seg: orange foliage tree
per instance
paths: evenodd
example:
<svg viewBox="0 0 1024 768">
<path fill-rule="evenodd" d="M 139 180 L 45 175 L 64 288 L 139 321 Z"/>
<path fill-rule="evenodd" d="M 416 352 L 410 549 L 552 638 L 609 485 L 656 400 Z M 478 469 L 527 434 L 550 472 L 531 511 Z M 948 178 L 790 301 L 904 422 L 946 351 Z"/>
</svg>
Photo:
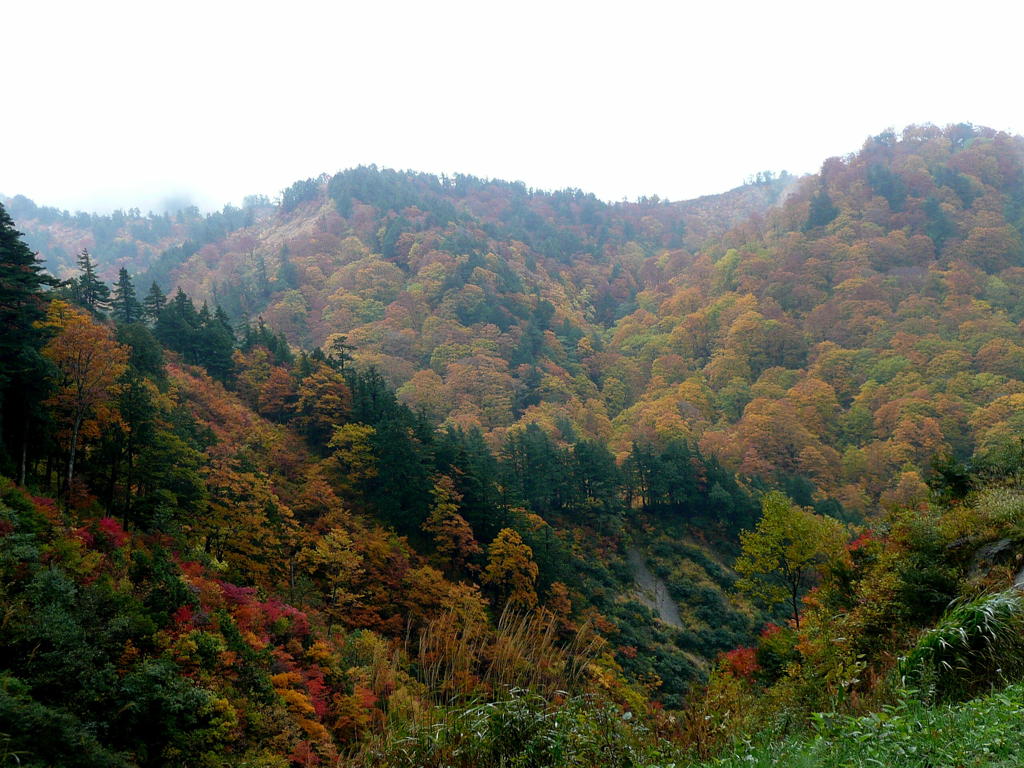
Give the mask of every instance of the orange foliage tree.
<svg viewBox="0 0 1024 768">
<path fill-rule="evenodd" d="M 57 331 L 42 352 L 56 367 L 56 391 L 47 402 L 59 416 L 62 434 L 67 442 L 68 459 L 65 485 L 70 489 L 74 474 L 76 455 L 81 437 L 97 437 L 105 426 L 118 418 L 115 402 L 119 389 L 119 379 L 127 369 L 128 349 L 115 341 L 110 328 L 97 323 L 85 312 L 75 309 L 65 302 L 56 300 L 50 304 L 46 324 Z"/>
<path fill-rule="evenodd" d="M 483 552 L 474 537 L 471 526 L 457 510 L 462 497 L 456 490 L 452 478 L 442 475 L 435 483 L 432 492 L 434 500 L 428 519 L 421 525 L 424 531 L 433 535 L 438 554 L 453 572 L 475 569 L 470 560 Z"/>
</svg>

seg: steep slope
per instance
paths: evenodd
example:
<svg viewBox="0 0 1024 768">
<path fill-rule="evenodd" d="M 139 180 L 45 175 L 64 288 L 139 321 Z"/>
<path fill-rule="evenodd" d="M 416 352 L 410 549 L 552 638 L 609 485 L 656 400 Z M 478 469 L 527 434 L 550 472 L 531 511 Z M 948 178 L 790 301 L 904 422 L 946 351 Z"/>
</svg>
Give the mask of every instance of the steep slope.
<svg viewBox="0 0 1024 768">
<path fill-rule="evenodd" d="M 732 205 L 782 204 L 732 227 L 736 211 L 650 202 L 610 207 L 576 191 L 544 196 L 508 184 L 361 169 L 294 185 L 279 206 L 205 241 L 166 250 L 152 270 L 318 350 L 295 353 L 263 324 L 247 325 L 238 340 L 223 312 L 197 307 L 183 292 L 132 322 L 110 323 L 97 306 L 77 310 L 41 283 L 24 286 L 47 319 L 23 318 L 23 359 L 40 356 L 18 425 L 4 433 L 0 469 L 61 500 L 31 499 L 0 479 L 0 577 L 17 610 L 0 639 L 6 662 L 0 719 L 23 743 L 36 723 L 57 716 L 60 736 L 138 763 L 184 754 L 193 733 L 213 755 L 334 759 L 337 748 L 431 712 L 443 719 L 469 698 L 524 685 L 536 691 L 462 713 L 500 712 L 520 699 L 542 719 L 565 687 L 581 687 L 623 707 L 692 705 L 680 725 L 699 748 L 727 746 L 727 730 L 839 707 L 854 713 L 895 697 L 895 658 L 906 651 L 939 696 L 967 695 L 1024 668 L 1016 629 L 1004 647 L 965 648 L 970 667 L 942 666 L 922 629 L 985 638 L 988 605 L 1007 606 L 1008 627 L 1024 620 L 1019 595 L 984 595 L 1012 584 L 1024 512 L 1020 490 L 1024 303 L 1024 170 L 1022 140 L 968 125 L 882 134 L 781 198 L 785 184 L 769 182 L 726 196 Z M 851 531 L 772 492 L 764 498 L 794 521 L 820 520 L 820 552 L 792 592 L 792 608 L 747 648 L 764 616 L 734 596 L 738 530 L 755 523 L 758 492 L 773 485 L 833 516 L 865 514 L 872 529 Z M 84 349 L 97 372 L 86 401 L 74 385 Z M 129 739 L 141 710 L 169 731 Z M 63 670 L 90 694 L 70 701 L 55 681 Z M 940 619 L 948 600 L 981 596 Z M 704 696 L 693 696 L 694 680 L 711 672 Z M 635 580 L 654 585 L 654 600 L 636 592 Z"/>
<path fill-rule="evenodd" d="M 534 194 L 517 185 L 362 169 L 296 184 L 275 216 L 200 250 L 175 269 L 173 279 L 195 295 L 213 298 L 237 316 L 260 316 L 299 345 L 321 345 L 344 335 L 356 362 L 377 366 L 408 403 L 440 423 L 482 428 L 496 447 L 511 427 L 535 422 L 564 444 L 582 437 L 608 442 L 620 460 L 634 443 L 692 440 L 745 476 L 783 485 L 807 503 L 818 492 L 859 513 L 875 501 L 908 501 L 920 495 L 931 459 L 944 452 L 962 457 L 1009 439 L 1022 387 L 1021 140 L 985 129 L 909 127 L 901 139 L 890 132 L 869 140 L 858 155 L 830 159 L 813 179 L 765 181 L 711 200 L 605 205 L 582 193 Z M 730 230 L 739 212 L 752 214 Z"/>
<path fill-rule="evenodd" d="M 966 457 L 1017 439 L 1024 363 L 1021 329 L 1024 284 L 1022 139 L 964 125 L 945 129 L 909 127 L 901 140 L 889 133 L 869 140 L 857 156 L 831 159 L 780 208 L 753 229 L 737 231 L 642 297 L 641 307 L 615 324 L 606 354 L 622 365 L 641 368 L 623 409 L 613 416 L 613 445 L 620 450 L 653 431 L 689 437 L 744 475 L 784 481 L 786 477 L 803 476 L 853 510 L 866 510 L 871 502 L 906 503 L 921 498 L 930 462 L 940 453 Z"/>
</svg>

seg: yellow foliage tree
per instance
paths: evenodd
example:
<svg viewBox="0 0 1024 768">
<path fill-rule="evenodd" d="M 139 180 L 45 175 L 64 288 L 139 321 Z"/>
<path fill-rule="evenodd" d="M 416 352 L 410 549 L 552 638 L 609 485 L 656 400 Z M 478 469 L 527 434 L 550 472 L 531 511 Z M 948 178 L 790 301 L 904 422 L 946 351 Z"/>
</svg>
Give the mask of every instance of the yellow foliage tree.
<svg viewBox="0 0 1024 768">
<path fill-rule="evenodd" d="M 458 505 L 461 499 L 450 477 L 443 475 L 436 481 L 432 491 L 434 501 L 428 519 L 421 525 L 424 531 L 433 535 L 438 556 L 446 562 L 453 573 L 464 570 L 479 570 L 469 562 L 483 551 L 474 537 L 471 526 L 458 511 Z"/>
<path fill-rule="evenodd" d="M 490 585 L 496 590 L 503 605 L 525 608 L 533 608 L 537 603 L 535 585 L 538 574 L 538 567 L 534 561 L 532 548 L 524 543 L 519 533 L 512 529 L 506 528 L 501 530 L 488 548 L 488 563 L 483 578 L 484 583 Z"/>
<path fill-rule="evenodd" d="M 67 444 L 68 456 L 66 483 L 69 489 L 73 479 L 77 449 L 82 436 L 97 437 L 105 426 L 119 418 L 114 400 L 120 390 L 118 381 L 126 370 L 129 355 L 128 348 L 116 342 L 109 327 L 96 323 L 90 315 L 56 299 L 50 304 L 46 324 L 57 332 L 42 352 L 54 365 L 57 371 L 55 392 L 47 402 L 58 415 Z"/>
</svg>

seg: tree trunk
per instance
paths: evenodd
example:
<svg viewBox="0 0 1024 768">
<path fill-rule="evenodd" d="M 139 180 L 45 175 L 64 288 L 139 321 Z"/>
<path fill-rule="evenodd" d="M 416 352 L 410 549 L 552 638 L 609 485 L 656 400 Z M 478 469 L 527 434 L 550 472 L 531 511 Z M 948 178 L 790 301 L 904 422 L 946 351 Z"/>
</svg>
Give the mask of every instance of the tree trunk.
<svg viewBox="0 0 1024 768">
<path fill-rule="evenodd" d="M 67 476 L 66 479 L 66 488 L 65 505 L 70 501 L 71 485 L 73 478 L 78 436 L 83 416 L 82 414 L 77 414 L 73 426 L 69 455 Z"/>
<path fill-rule="evenodd" d="M 111 468 L 109 476 L 106 496 L 107 508 L 114 515 L 114 507 L 116 491 L 116 486 L 120 462 L 120 458 L 116 457 L 111 462 Z M 123 521 L 127 524 L 126 520 Z"/>
<path fill-rule="evenodd" d="M 793 611 L 793 616 L 797 630 L 800 629 L 799 596 L 799 590 L 801 579 L 797 578 L 791 580 L 790 584 L 791 590 L 791 603 Z"/>
<path fill-rule="evenodd" d="M 19 485 L 24 487 L 26 482 L 27 466 L 27 423 L 26 421 L 25 431 L 23 432 L 22 439 L 20 464 L 19 473 Z"/>
<path fill-rule="evenodd" d="M 125 488 L 124 517 L 127 522 L 132 512 L 132 505 L 133 491 L 132 487 L 133 479 L 133 441 L 132 434 L 129 432 L 127 451 L 127 464 Z"/>
</svg>

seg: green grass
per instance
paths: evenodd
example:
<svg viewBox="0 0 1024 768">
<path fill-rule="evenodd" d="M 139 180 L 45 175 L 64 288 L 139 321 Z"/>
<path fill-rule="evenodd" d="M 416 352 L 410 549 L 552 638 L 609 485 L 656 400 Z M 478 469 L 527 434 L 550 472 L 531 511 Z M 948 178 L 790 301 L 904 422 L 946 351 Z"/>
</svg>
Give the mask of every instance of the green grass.
<svg viewBox="0 0 1024 768">
<path fill-rule="evenodd" d="M 772 766 L 791 768 L 927 768 L 1016 768 L 1024 764 L 1024 685 L 1020 684 L 959 705 L 930 707 L 912 699 L 881 712 L 857 718 L 818 716 L 817 733 L 803 738 L 796 737 L 776 742 L 744 745 L 729 756 L 703 765 L 719 768 L 765 768 Z"/>
<path fill-rule="evenodd" d="M 877 713 L 859 717 L 818 715 L 809 731 L 777 740 L 767 729 L 758 740 L 737 745 L 727 755 L 703 763 L 688 756 L 675 745 L 655 737 L 643 724 L 618 710 L 585 697 L 574 697 L 556 706 L 526 691 L 513 691 L 502 700 L 447 709 L 440 719 L 390 735 L 348 762 L 348 766 L 394 768 L 587 768 L 598 765 L 619 768 L 1012 768 L 1024 765 L 1024 684 L 1019 684 L 958 705 L 929 706 L 912 696 Z"/>
</svg>

